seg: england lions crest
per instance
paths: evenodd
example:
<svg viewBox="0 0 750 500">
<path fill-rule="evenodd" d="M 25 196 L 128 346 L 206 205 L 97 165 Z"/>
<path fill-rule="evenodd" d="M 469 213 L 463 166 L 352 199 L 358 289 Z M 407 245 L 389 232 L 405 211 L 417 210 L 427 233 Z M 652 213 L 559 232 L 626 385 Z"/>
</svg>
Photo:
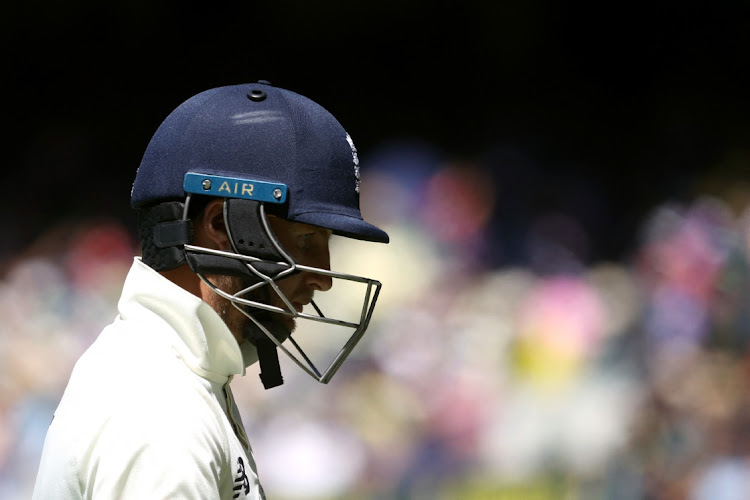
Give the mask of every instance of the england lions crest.
<svg viewBox="0 0 750 500">
<path fill-rule="evenodd" d="M 358 159 L 357 150 L 350 135 L 347 132 L 346 139 L 350 146 L 352 151 L 355 179 L 355 192 L 359 194 L 361 181 L 360 174 L 359 160 Z"/>
</svg>

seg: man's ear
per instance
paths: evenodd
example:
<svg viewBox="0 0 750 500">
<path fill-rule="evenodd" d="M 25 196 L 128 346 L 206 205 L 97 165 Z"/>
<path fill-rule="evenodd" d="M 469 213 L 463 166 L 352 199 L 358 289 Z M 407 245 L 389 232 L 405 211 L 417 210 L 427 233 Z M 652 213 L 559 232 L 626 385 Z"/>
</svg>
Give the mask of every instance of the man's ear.
<svg viewBox="0 0 750 500">
<path fill-rule="evenodd" d="M 197 245 L 220 250 L 229 250 L 231 246 L 225 224 L 224 217 L 224 198 L 218 198 L 209 202 L 195 222 L 195 239 Z"/>
</svg>

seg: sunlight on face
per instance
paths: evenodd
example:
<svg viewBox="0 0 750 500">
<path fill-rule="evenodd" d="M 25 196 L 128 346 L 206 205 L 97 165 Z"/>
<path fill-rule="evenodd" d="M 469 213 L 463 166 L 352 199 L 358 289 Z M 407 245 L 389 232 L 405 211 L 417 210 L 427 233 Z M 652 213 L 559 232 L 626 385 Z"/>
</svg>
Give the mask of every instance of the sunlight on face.
<svg viewBox="0 0 750 500">
<path fill-rule="evenodd" d="M 330 230 L 302 223 L 291 222 L 269 215 L 269 221 L 272 229 L 283 249 L 293 258 L 295 262 L 301 265 L 329 270 L 330 266 L 329 241 L 332 233 Z M 304 306 L 311 301 L 315 292 L 321 292 L 329 290 L 333 284 L 330 277 L 315 273 L 307 272 L 299 272 L 278 282 L 278 286 L 297 312 L 301 312 Z M 284 307 L 283 301 L 275 294 L 271 295 L 271 304 L 280 307 Z M 293 318 L 285 317 L 281 320 L 293 331 L 295 324 Z"/>
</svg>

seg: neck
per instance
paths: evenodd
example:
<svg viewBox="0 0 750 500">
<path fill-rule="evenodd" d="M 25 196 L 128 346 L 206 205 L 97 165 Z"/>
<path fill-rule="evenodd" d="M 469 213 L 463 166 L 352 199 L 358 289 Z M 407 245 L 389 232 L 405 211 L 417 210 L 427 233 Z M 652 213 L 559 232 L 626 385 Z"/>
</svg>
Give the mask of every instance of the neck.
<svg viewBox="0 0 750 500">
<path fill-rule="evenodd" d="M 203 298 L 200 285 L 200 279 L 187 265 L 183 264 L 177 268 L 166 271 L 161 271 L 160 274 L 180 287 L 198 297 Z"/>
</svg>

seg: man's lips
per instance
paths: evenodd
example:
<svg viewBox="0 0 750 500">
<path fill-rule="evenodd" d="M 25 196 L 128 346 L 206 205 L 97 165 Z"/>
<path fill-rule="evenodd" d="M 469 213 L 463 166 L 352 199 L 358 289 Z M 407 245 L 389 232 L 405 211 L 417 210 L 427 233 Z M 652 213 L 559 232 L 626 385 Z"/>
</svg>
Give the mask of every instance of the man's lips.
<svg viewBox="0 0 750 500">
<path fill-rule="evenodd" d="M 313 298 L 312 294 L 306 294 L 302 295 L 295 296 L 291 302 L 292 306 L 293 306 L 297 313 L 302 313 L 305 306 L 311 303 Z"/>
</svg>

